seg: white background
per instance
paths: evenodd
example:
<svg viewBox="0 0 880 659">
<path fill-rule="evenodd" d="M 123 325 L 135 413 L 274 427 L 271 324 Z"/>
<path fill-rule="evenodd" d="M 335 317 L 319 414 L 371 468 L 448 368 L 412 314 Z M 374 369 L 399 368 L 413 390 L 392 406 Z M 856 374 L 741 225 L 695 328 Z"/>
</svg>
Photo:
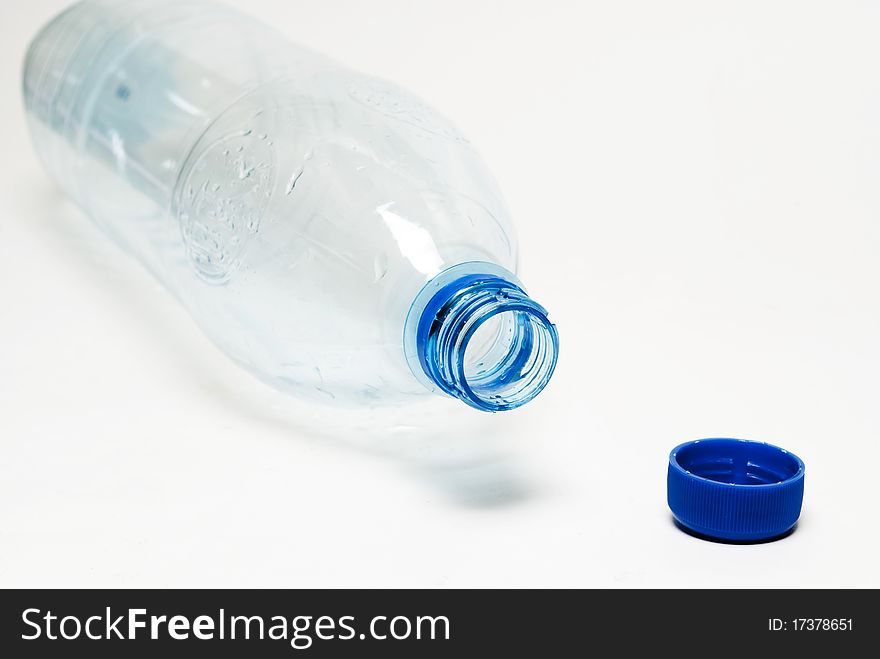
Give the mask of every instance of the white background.
<svg viewBox="0 0 880 659">
<path fill-rule="evenodd" d="M 430 433 L 314 432 L 302 421 L 312 414 L 251 381 L 206 340 L 169 294 L 105 239 L 55 190 L 32 153 L 20 108 L 19 69 L 27 41 L 64 1 L 30 0 L 6 7 L 0 27 L 0 304 L 0 586 L 439 586 L 731 586 L 880 586 L 878 511 L 880 441 L 880 4 L 864 2 L 685 2 L 244 0 L 235 1 L 302 42 L 350 65 L 408 86 L 454 120 L 480 149 L 499 180 L 520 230 L 524 280 L 560 328 L 562 349 L 557 375 L 542 396 L 521 411 L 489 417 L 452 402 Z M 779 543 L 735 547 L 698 540 L 674 528 L 664 499 L 667 452 L 682 440 L 728 436 L 772 441 L 799 454 L 807 464 L 805 509 L 797 532 Z"/>
</svg>

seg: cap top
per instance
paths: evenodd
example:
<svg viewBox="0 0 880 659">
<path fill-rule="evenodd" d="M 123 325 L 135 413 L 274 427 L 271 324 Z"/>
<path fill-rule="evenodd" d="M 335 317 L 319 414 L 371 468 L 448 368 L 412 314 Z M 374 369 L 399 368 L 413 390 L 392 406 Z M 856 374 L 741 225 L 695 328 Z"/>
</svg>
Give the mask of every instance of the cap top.
<svg viewBox="0 0 880 659">
<path fill-rule="evenodd" d="M 801 460 L 784 449 L 766 443 L 743 440 L 723 439 L 699 440 L 681 445 L 672 451 L 669 461 L 693 476 L 728 485 L 749 485 L 753 486 L 772 485 L 794 477 L 805 468 Z"/>
</svg>

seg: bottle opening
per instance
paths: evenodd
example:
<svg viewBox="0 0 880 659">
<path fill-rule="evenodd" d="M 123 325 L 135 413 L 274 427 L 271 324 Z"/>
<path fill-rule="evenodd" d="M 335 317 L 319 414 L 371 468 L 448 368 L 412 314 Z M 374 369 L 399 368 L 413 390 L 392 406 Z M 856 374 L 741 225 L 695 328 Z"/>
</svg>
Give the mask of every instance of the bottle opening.
<svg viewBox="0 0 880 659">
<path fill-rule="evenodd" d="M 525 309 L 501 311 L 481 325 L 465 344 L 464 351 L 462 382 L 472 395 L 488 407 L 502 405 L 497 409 L 505 409 L 523 404 L 536 396 L 548 383 L 555 365 L 556 336 L 555 329 L 544 316 Z"/>
<path fill-rule="evenodd" d="M 514 409 L 530 401 L 542 391 L 552 376 L 557 361 L 558 339 L 556 328 L 548 319 L 546 310 L 529 298 L 519 285 L 498 275 L 464 275 L 440 287 L 421 312 L 416 339 L 419 363 L 424 372 L 433 383 L 447 393 L 480 410 L 495 412 Z"/>
</svg>

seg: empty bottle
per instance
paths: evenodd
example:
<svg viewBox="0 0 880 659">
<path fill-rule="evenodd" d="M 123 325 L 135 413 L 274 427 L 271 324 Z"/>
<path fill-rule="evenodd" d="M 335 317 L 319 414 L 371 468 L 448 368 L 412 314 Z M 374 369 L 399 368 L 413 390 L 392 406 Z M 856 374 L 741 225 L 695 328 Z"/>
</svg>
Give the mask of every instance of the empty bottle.
<svg viewBox="0 0 880 659">
<path fill-rule="evenodd" d="M 75 4 L 44 27 L 29 47 L 23 77 L 25 103 L 35 146 L 49 173 L 108 235 L 143 263 L 184 304 L 206 334 L 235 360 L 275 388 L 344 405 L 395 404 L 442 392 L 485 412 L 513 409 L 533 399 L 548 383 L 557 361 L 557 330 L 515 277 L 518 246 L 498 189 L 468 141 L 446 120 L 409 93 L 385 81 L 353 72 L 322 56 L 289 43 L 272 29 L 230 9 L 202 0 L 88 0 Z"/>
</svg>

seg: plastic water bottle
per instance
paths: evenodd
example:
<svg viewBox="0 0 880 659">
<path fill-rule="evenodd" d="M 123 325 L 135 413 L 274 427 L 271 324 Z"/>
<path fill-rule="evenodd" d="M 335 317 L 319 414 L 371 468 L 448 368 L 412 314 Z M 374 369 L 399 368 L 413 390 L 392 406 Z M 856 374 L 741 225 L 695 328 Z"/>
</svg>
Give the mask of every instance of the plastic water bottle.
<svg viewBox="0 0 880 659">
<path fill-rule="evenodd" d="M 516 277 L 517 244 L 500 194 L 472 146 L 449 122 L 411 94 L 383 80 L 353 72 L 320 55 L 291 44 L 271 28 L 230 9 L 202 0 L 90 0 L 75 4 L 48 24 L 31 43 L 24 67 L 24 98 L 35 146 L 49 173 L 105 232 L 140 261 L 184 304 L 206 334 L 237 362 L 277 389 L 346 406 L 396 404 L 438 393 L 449 394 L 482 411 L 510 410 L 532 400 L 549 382 L 557 360 L 558 338 L 544 308 L 532 300 Z"/>
</svg>

